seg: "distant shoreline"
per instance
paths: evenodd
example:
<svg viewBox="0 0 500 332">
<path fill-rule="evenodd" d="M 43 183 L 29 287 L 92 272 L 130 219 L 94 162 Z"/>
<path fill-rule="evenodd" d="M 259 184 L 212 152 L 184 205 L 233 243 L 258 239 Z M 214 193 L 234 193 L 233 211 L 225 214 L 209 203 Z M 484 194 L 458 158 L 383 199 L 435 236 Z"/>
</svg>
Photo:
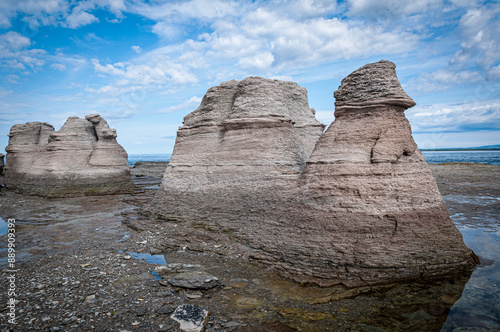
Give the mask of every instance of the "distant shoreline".
<svg viewBox="0 0 500 332">
<path fill-rule="evenodd" d="M 426 151 L 424 152 L 433 151 L 443 152 L 450 151 L 499 151 L 500 149 L 500 148 L 444 148 L 442 149 L 420 149 L 420 151 Z"/>
</svg>

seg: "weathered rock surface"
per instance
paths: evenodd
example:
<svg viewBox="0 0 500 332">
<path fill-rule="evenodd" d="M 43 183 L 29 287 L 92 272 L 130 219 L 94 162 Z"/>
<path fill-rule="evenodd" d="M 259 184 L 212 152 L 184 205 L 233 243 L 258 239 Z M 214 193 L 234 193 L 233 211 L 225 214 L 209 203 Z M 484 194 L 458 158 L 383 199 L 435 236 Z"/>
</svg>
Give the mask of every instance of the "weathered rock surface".
<svg viewBox="0 0 500 332">
<path fill-rule="evenodd" d="M 301 172 L 317 140 L 324 130 L 324 125 L 315 120 L 314 111 L 308 105 L 306 89 L 294 83 L 255 77 L 249 77 L 239 82 L 234 80 L 223 83 L 208 90 L 199 108 L 185 117 L 183 126 L 179 129 L 173 153 L 164 176 L 163 183 L 151 207 L 152 212 L 174 219 L 189 219 L 193 217 L 214 218 L 214 212 L 230 213 L 234 216 L 243 216 L 260 204 L 267 208 L 281 196 L 279 188 L 288 183 L 290 177 Z M 192 206 L 197 206 L 194 212 Z"/>
<path fill-rule="evenodd" d="M 298 226 L 295 232 L 290 231 L 286 237 L 275 236 L 272 249 L 283 253 L 281 267 L 285 273 L 308 274 L 319 283 L 329 280 L 338 280 L 347 285 L 370 284 L 438 275 L 469 270 L 475 265 L 476 257 L 465 245 L 461 235 L 451 220 L 431 172 L 411 135 L 410 125 L 404 114 L 406 108 L 415 104 L 404 92 L 398 82 L 394 63 L 387 61 L 365 65 L 345 78 L 335 94 L 336 102 L 335 120 L 318 141 L 298 182 L 298 193 L 302 198 L 289 207 L 289 214 Z"/>
<path fill-rule="evenodd" d="M 412 137 L 410 125 L 403 110 L 416 104 L 401 88 L 392 62 L 382 61 L 360 68 L 345 78 L 336 93 L 336 119 L 317 141 L 319 128 L 311 111 L 307 112 L 305 90 L 290 90 L 291 84 L 254 78 L 241 81 L 229 81 L 209 90 L 200 107 L 185 118 L 184 126 L 179 129 L 174 151 L 159 191 L 149 209 L 151 213 L 168 220 L 209 220 L 253 249 L 250 257 L 271 265 L 297 280 L 325 285 L 340 283 L 353 286 L 388 282 L 461 272 L 473 268 L 477 258 L 466 246 L 449 216 L 431 173 Z M 312 142 L 317 142 L 311 154 Z"/>
<path fill-rule="evenodd" d="M 172 286 L 190 289 L 196 289 L 207 290 L 219 286 L 220 282 L 218 278 L 209 274 L 205 272 L 194 271 L 192 272 L 185 272 L 174 275 L 167 280 Z"/>
<path fill-rule="evenodd" d="M 174 320 L 180 323 L 180 330 L 187 332 L 199 332 L 203 331 L 208 317 L 208 311 L 200 307 L 193 305 L 188 304 L 184 304 L 177 307 L 171 317 Z"/>
<path fill-rule="evenodd" d="M 5 183 L 7 187 L 26 193 L 47 196 L 61 196 L 107 194 L 129 192 L 133 189 L 126 152 L 116 141 L 116 130 L 110 129 L 105 119 L 96 114 L 92 114 L 83 119 L 76 117 L 70 117 L 59 131 L 54 131 L 54 127 L 48 123 L 32 122 L 15 125 L 11 128 L 9 144 L 6 148 L 7 154 L 5 173 Z"/>
</svg>

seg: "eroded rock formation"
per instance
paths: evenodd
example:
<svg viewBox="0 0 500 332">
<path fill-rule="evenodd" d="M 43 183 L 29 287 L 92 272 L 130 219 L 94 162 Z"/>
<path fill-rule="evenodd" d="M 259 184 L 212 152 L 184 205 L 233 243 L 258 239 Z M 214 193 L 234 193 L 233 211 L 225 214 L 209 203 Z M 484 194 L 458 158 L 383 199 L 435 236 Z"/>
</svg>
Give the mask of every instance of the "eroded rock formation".
<svg viewBox="0 0 500 332">
<path fill-rule="evenodd" d="M 345 78 L 335 94 L 336 102 L 335 120 L 324 134 L 317 140 L 320 127 L 304 102 L 300 108 L 293 101 L 306 101 L 307 96 L 280 87 L 292 84 L 254 78 L 227 82 L 209 90 L 200 107 L 185 118 L 184 126 L 180 128 L 171 161 L 166 171 L 162 185 L 149 210 L 167 219 L 209 223 L 211 230 L 215 225 L 250 246 L 252 258 L 273 266 L 298 281 L 328 285 L 339 283 L 351 286 L 381 283 L 456 273 L 472 269 L 478 259 L 464 244 L 461 235 L 452 222 L 430 171 L 414 141 L 404 110 L 416 104 L 401 88 L 392 62 L 380 61 L 360 68 Z M 312 155 L 310 148 L 317 139 Z"/>
<path fill-rule="evenodd" d="M 70 117 L 59 131 L 54 131 L 54 127 L 48 123 L 32 122 L 14 125 L 11 129 L 9 136 L 9 144 L 6 148 L 7 153 L 5 173 L 5 183 L 7 187 L 26 193 L 48 196 L 96 195 L 129 192 L 133 189 L 126 152 L 116 141 L 116 130 L 110 129 L 105 119 L 96 114 L 92 114 L 83 119 L 76 117 Z"/>
<path fill-rule="evenodd" d="M 185 117 L 184 124 L 178 131 L 174 150 L 165 174 L 162 185 L 152 205 L 153 211 L 173 219 L 189 219 L 193 217 L 214 218 L 217 213 L 231 213 L 242 218 L 261 205 L 265 210 L 278 202 L 282 191 L 289 187 L 289 178 L 301 172 L 317 140 L 324 130 L 324 125 L 315 119 L 314 110 L 309 108 L 306 89 L 299 86 L 295 83 L 251 77 L 238 82 L 234 80 L 223 83 L 208 90 L 199 108 Z"/>
</svg>

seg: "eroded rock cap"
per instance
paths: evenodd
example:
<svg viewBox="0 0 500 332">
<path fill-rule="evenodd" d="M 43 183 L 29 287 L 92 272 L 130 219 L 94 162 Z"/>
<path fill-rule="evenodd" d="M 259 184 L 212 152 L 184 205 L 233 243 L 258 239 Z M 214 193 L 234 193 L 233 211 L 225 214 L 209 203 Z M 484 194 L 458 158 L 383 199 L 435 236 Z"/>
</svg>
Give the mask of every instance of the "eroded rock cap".
<svg viewBox="0 0 500 332">
<path fill-rule="evenodd" d="M 359 108 L 388 105 L 400 106 L 406 109 L 416 105 L 412 98 L 407 95 L 401 86 L 396 74 L 396 66 L 392 61 L 383 60 L 378 62 L 368 64 L 356 70 L 342 80 L 339 88 L 334 93 L 336 109 L 353 108 Z"/>
</svg>

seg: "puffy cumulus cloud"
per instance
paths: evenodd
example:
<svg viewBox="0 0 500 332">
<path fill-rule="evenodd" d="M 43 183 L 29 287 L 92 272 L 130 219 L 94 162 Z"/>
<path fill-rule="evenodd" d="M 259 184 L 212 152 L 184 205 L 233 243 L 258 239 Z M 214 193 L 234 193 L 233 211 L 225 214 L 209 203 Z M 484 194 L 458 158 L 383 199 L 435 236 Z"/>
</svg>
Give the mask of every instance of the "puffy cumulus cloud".
<svg viewBox="0 0 500 332">
<path fill-rule="evenodd" d="M 212 32 L 201 33 L 196 40 L 190 39 L 177 46 L 177 51 L 183 53 L 195 51 L 199 58 L 211 63 L 217 63 L 223 61 L 226 66 L 231 65 L 246 73 L 273 75 L 279 74 L 283 70 L 291 70 L 338 60 L 359 57 L 386 54 L 401 54 L 401 50 L 410 51 L 418 45 L 418 36 L 402 30 L 385 31 L 382 27 L 362 24 L 351 24 L 346 21 L 335 18 L 316 17 L 303 20 L 287 14 L 285 9 L 270 6 L 265 8 L 260 7 L 252 11 L 246 12 L 240 17 L 229 21 L 215 20 L 211 26 Z"/>
<path fill-rule="evenodd" d="M 193 84 L 198 82 L 196 76 L 190 72 L 188 68 L 171 61 L 166 57 L 161 57 L 152 58 L 148 56 L 144 59 L 137 61 L 139 63 L 123 62 L 101 65 L 98 59 L 91 59 L 95 72 L 109 75 L 116 78 L 114 82 L 98 89 L 91 89 L 94 92 L 116 96 L 140 89 L 156 89 L 161 88 L 162 84 L 169 84 L 178 85 Z"/>
<path fill-rule="evenodd" d="M 411 124 L 414 133 L 451 132 L 463 132 L 477 130 L 500 130 L 500 100 L 490 100 L 488 101 L 474 102 L 459 104 L 437 104 L 425 106 L 416 106 L 410 109 L 405 112 Z"/>
<path fill-rule="evenodd" d="M 135 53 L 140 54 L 142 51 L 141 47 L 136 45 L 132 46 L 131 47 L 131 48 Z"/>
<path fill-rule="evenodd" d="M 74 29 L 87 25 L 94 22 L 98 21 L 98 18 L 91 14 L 85 11 L 74 9 L 71 14 L 67 16 L 65 24 L 68 27 Z"/>
<path fill-rule="evenodd" d="M 0 3 L 0 27 L 9 28 L 11 25 L 11 19 L 19 13 L 27 15 L 31 15 L 39 17 L 43 17 L 62 10 L 66 10 L 68 4 L 66 0 L 48 0 L 44 1 L 30 0 L 21 1 L 17 0 L 2 0 Z"/>
<path fill-rule="evenodd" d="M 241 33 L 246 39 L 251 39 L 253 43 L 247 43 L 250 47 L 261 46 L 258 52 L 263 55 L 270 53 L 273 58 L 272 62 L 263 62 L 259 54 L 253 54 L 247 59 L 242 59 L 240 63 L 246 64 L 254 59 L 261 59 L 257 63 L 260 69 L 266 63 L 280 69 L 315 65 L 340 59 L 350 59 L 355 57 L 370 56 L 382 54 L 401 54 L 401 50 L 410 51 L 416 47 L 418 40 L 417 36 L 404 31 L 384 31 L 381 27 L 350 24 L 346 21 L 335 18 L 318 17 L 302 21 L 282 16 L 277 13 L 260 8 L 242 18 Z M 268 60 L 272 57 L 267 55 L 264 59 Z"/>
<path fill-rule="evenodd" d="M 92 0 L 82 1 L 60 0 L 46 0 L 42 1 L 36 0 L 2 0 L 0 3 L 0 27 L 8 28 L 11 27 L 11 19 L 20 14 L 21 19 L 27 23 L 31 29 L 36 29 L 41 25 L 59 25 L 74 29 L 99 21 L 91 12 L 98 9 L 106 9 L 113 13 L 118 17 L 123 17 L 123 11 L 127 10 L 125 0 Z"/>
<path fill-rule="evenodd" d="M 0 44 L 4 49 L 9 50 L 17 50 L 29 47 L 31 44 L 31 40 L 28 38 L 18 33 L 13 31 L 10 31 L 2 35 L 0 35 Z"/>
<path fill-rule="evenodd" d="M 0 36 L 0 66 L 5 67 L 11 70 L 20 70 L 24 71 L 28 68 L 35 70 L 45 64 L 44 56 L 46 55 L 46 51 L 39 49 L 27 49 L 31 44 L 31 40 L 28 38 L 14 31 L 10 31 Z"/>
</svg>

